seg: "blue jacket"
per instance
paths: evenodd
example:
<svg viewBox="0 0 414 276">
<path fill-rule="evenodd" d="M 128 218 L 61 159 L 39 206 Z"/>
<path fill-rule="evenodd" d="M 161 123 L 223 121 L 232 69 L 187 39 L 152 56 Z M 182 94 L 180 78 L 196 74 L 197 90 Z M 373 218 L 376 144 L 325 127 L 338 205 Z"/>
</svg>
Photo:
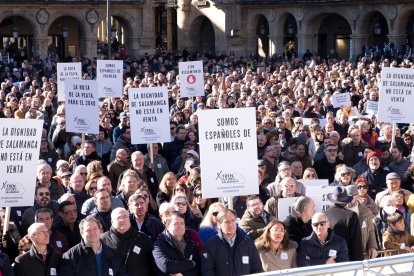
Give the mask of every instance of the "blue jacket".
<svg viewBox="0 0 414 276">
<path fill-rule="evenodd" d="M 335 262 L 344 262 L 349 261 L 348 252 L 346 241 L 342 238 L 334 234 L 334 230 L 329 230 L 328 235 L 326 243 L 322 246 L 314 232 L 309 236 L 303 239 L 300 244 L 297 257 L 297 262 L 298 266 L 307 266 L 320 265 L 325 264 L 327 259 L 330 258 L 329 253 L 332 249 L 336 251 L 336 255 Z M 309 256 L 309 259 L 305 258 Z"/>
<path fill-rule="evenodd" d="M 262 264 L 257 250 L 251 238 L 247 236 L 243 235 L 243 233 L 238 230 L 236 232 L 236 238 L 233 247 L 230 247 L 229 243 L 222 237 L 221 233 L 209 239 L 205 244 L 202 256 L 202 271 L 204 276 L 234 276 L 251 274 L 263 272 Z"/>
</svg>

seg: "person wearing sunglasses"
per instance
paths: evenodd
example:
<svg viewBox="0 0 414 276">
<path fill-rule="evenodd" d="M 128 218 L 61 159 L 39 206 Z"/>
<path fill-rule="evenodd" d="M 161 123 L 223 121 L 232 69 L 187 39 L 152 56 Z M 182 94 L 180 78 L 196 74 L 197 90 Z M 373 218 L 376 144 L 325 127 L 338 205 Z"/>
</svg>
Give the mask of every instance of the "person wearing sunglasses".
<svg viewBox="0 0 414 276">
<path fill-rule="evenodd" d="M 320 159 L 315 161 L 314 165 L 313 166 L 315 169 L 320 180 L 321 179 L 328 179 L 331 184 L 334 180 L 336 166 L 344 163 L 338 156 L 338 146 L 337 146 L 333 144 L 329 144 L 325 146 L 324 151 L 324 156 Z"/>
<path fill-rule="evenodd" d="M 198 217 L 194 215 L 194 214 L 189 206 L 189 202 L 186 196 L 184 195 L 178 194 L 174 196 L 173 197 L 171 201 L 171 202 L 174 206 L 175 211 L 177 211 L 182 214 L 185 218 L 185 223 L 186 227 L 193 229 L 197 231 L 198 231 L 201 222 L 201 218 Z"/>
<path fill-rule="evenodd" d="M 375 216 L 378 214 L 379 210 L 378 206 L 375 203 L 374 199 L 371 198 L 368 194 L 368 188 L 369 188 L 367 179 L 363 177 L 358 177 L 354 184 L 357 187 L 358 191 L 358 202 L 363 205 L 364 205 L 369 209 L 370 209 L 373 215 Z"/>
<path fill-rule="evenodd" d="M 48 208 L 53 211 L 53 216 L 54 220 L 59 219 L 59 204 L 55 201 L 51 199 L 50 189 L 46 186 L 37 185 L 35 192 L 35 201 L 33 206 L 29 208 L 24 211 L 22 217 L 21 226 L 22 236 L 26 234 L 28 229 L 31 224 L 35 222 L 35 214 L 38 209 L 44 208 Z"/>
<path fill-rule="evenodd" d="M 334 234 L 334 230 L 329 228 L 330 225 L 328 217 L 322 213 L 315 213 L 312 219 L 312 227 L 313 231 L 311 235 L 303 239 L 300 244 L 298 252 L 297 261 L 299 267 L 318 265 L 345 262 L 349 261 L 347 244 L 345 240 L 338 235 Z"/>
<path fill-rule="evenodd" d="M 333 192 L 328 194 L 327 197 L 331 204 L 331 205 L 325 213 L 330 222 L 330 226 L 335 232 L 335 234 L 345 239 L 348 248 L 349 258 L 350 261 L 362 261 L 364 258 L 363 254 L 361 226 L 356 212 L 346 209 L 346 205 L 353 201 L 353 196 L 349 195 L 344 187 L 338 186 Z"/>
<path fill-rule="evenodd" d="M 344 186 L 353 185 L 353 180 L 355 176 L 355 172 L 352 168 L 348 167 L 345 165 L 338 165 L 336 169 L 334 180 L 333 182 L 328 185 L 333 186 Z"/>
<path fill-rule="evenodd" d="M 203 218 L 209 208 L 211 204 L 211 199 L 203 198 L 201 184 L 199 184 L 194 188 L 193 195 L 193 199 L 191 205 L 191 207 L 193 211 L 198 216 L 202 218 Z"/>
</svg>

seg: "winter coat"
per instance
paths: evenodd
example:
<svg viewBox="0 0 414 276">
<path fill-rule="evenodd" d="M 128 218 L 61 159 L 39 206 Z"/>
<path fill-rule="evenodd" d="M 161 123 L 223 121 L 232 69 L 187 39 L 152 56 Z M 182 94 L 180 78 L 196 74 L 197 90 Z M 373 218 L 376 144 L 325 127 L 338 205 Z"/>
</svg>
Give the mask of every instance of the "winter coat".
<svg viewBox="0 0 414 276">
<path fill-rule="evenodd" d="M 230 247 L 229 243 L 225 240 L 221 233 L 208 240 L 205 244 L 202 256 L 202 271 L 204 276 L 222 276 L 245 275 L 263 272 L 262 264 L 256 248 L 251 238 L 244 236 L 241 232 L 237 230 L 235 240 L 233 247 Z"/>
<path fill-rule="evenodd" d="M 14 274 L 13 270 L 10 263 L 8 256 L 0 251 L 0 270 L 3 276 L 13 276 Z"/>
<path fill-rule="evenodd" d="M 72 248 L 64 254 L 60 264 L 60 269 L 59 276 L 85 276 L 83 275 L 93 276 L 98 275 L 96 255 L 91 247 L 85 244 L 83 240 L 80 243 Z M 128 276 L 125 267 L 116 251 L 104 244 L 102 244 L 102 276 Z"/>
<path fill-rule="evenodd" d="M 343 160 L 348 167 L 352 167 L 358 163 L 363 157 L 364 151 L 368 146 L 368 145 L 365 141 L 361 140 L 358 146 L 356 146 L 351 142 L 343 146 L 343 151 L 344 158 Z"/>
<path fill-rule="evenodd" d="M 384 249 L 389 250 L 396 250 L 394 251 L 385 253 L 384 255 L 387 256 L 396 255 L 401 254 L 408 253 L 408 251 L 402 248 L 401 244 L 404 243 L 405 247 L 406 248 L 410 248 L 408 247 L 414 246 L 414 236 L 412 236 L 409 232 L 405 231 L 402 233 L 395 233 L 391 230 L 389 229 L 383 233 L 383 243 Z"/>
<path fill-rule="evenodd" d="M 369 189 L 368 192 L 369 196 L 374 199 L 376 196 L 376 194 L 386 189 L 387 188 L 386 183 L 386 177 L 387 175 L 390 171 L 381 167 L 375 172 L 375 173 L 370 170 L 372 169 L 369 169 L 360 176 L 362 176 L 368 180 Z"/>
<path fill-rule="evenodd" d="M 180 273 L 184 276 L 195 276 L 200 275 L 200 256 L 197 250 L 197 247 L 195 243 L 188 235 L 184 235 L 186 246 L 184 250 L 184 254 L 178 249 L 176 245 L 171 234 L 166 230 L 160 235 L 158 240 L 154 244 L 153 256 L 155 260 L 158 270 L 157 275 L 163 276 Z"/>
<path fill-rule="evenodd" d="M 259 249 L 258 251 L 262 264 L 263 268 L 265 272 L 274 271 L 293 268 L 297 267 L 297 252 L 298 244 L 293 241 L 289 241 L 288 248 L 285 250 L 281 250 L 274 254 L 271 250 Z"/>
<path fill-rule="evenodd" d="M 370 248 L 373 248 L 378 249 L 377 243 L 375 235 L 375 227 L 373 221 L 373 216 L 371 211 L 365 206 L 358 203 L 358 210 L 359 214 L 358 215 L 361 227 L 362 243 L 363 250 L 364 254 L 367 253 Z"/>
<path fill-rule="evenodd" d="M 160 234 L 164 231 L 165 227 L 163 223 L 157 218 L 147 213 L 142 224 L 142 225 L 141 229 L 138 229 L 138 224 L 133 215 L 130 216 L 130 219 L 132 227 L 141 232 L 145 233 L 150 239 L 153 243 L 157 240 Z"/>
<path fill-rule="evenodd" d="M 155 275 L 154 264 L 152 253 L 153 247 L 151 241 L 148 236 L 131 227 L 128 231 L 122 234 L 118 232 L 113 228 L 111 226 L 111 229 L 100 236 L 103 243 L 117 252 L 121 259 L 126 265 L 127 271 L 130 275 L 139 271 L 139 275 L 146 276 Z"/>
<path fill-rule="evenodd" d="M 329 229 L 328 236 L 326 242 L 322 246 L 318 239 L 316 234 L 314 232 L 309 236 L 303 239 L 300 244 L 297 257 L 297 263 L 299 267 L 307 266 L 320 265 L 325 264 L 327 259 L 334 255 L 336 255 L 335 261 L 338 263 L 341 262 L 345 262 L 349 261 L 348 250 L 346 242 L 344 239 L 334 234 L 334 231 Z"/>
<path fill-rule="evenodd" d="M 46 261 L 44 262 L 40 257 L 34 245 L 32 245 L 31 249 L 27 252 L 17 257 L 15 261 L 14 270 L 16 276 L 30 276 L 34 275 L 38 276 L 61 275 L 59 272 L 59 266 L 61 255 L 50 247 L 47 248 Z"/>
<path fill-rule="evenodd" d="M 349 253 L 349 261 L 361 261 L 364 259 L 363 255 L 362 244 L 362 240 L 361 227 L 358 216 L 354 211 L 348 210 L 343 207 L 339 205 L 333 204 L 325 213 L 330 223 L 330 228 L 334 230 L 336 235 L 341 237 L 346 240 Z"/>
<path fill-rule="evenodd" d="M 242 228 L 249 236 L 251 238 L 254 240 L 258 238 L 264 231 L 264 229 L 269 222 L 276 219 L 276 218 L 272 216 L 268 213 L 265 211 L 263 211 L 266 218 L 266 222 L 263 217 L 263 216 L 256 217 L 251 214 L 247 209 L 239 223 L 240 228 Z"/>
<path fill-rule="evenodd" d="M 289 239 L 298 243 L 299 245 L 303 238 L 307 237 L 311 234 L 313 230 L 312 229 L 311 220 L 310 220 L 306 223 L 303 222 L 301 218 L 296 218 L 291 215 L 289 215 L 284 221 L 288 235 Z"/>
</svg>

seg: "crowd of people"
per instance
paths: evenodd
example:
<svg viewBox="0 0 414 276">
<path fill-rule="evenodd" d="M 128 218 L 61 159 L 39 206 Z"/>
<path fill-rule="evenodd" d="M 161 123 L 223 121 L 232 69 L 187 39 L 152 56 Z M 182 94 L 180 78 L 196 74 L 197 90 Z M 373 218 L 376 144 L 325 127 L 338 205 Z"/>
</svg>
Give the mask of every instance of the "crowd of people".
<svg viewBox="0 0 414 276">
<path fill-rule="evenodd" d="M 378 101 L 381 67 L 414 68 L 412 60 L 373 60 L 361 56 L 356 62 L 308 57 L 289 60 L 276 56 L 263 59 L 219 54 L 214 56 L 184 51 L 176 54 L 162 53 L 146 55 L 139 59 L 125 58 L 124 63 L 125 84 L 121 98 L 100 99 L 99 133 L 82 139 L 80 134 L 66 132 L 65 103 L 57 101 L 56 62 L 52 60 L 4 64 L 0 68 L 0 118 L 35 119 L 44 121 L 33 206 L 11 208 L 10 224 L 4 225 L 4 210 L 0 211 L 1 228 L 8 228 L 2 239 L 0 258 L 0 275 L 100 275 L 241 275 L 299 267 L 369 259 L 414 251 L 414 181 L 413 146 L 414 124 L 398 124 L 394 132 L 392 124 L 379 122 L 367 108 L 367 101 Z M 200 110 L 238 108 L 256 108 L 258 179 L 258 195 L 233 196 L 233 208 L 229 209 L 229 198 L 203 198 L 201 174 L 198 116 Z M 131 131 L 128 106 L 128 89 L 132 87 L 148 87 L 167 86 L 169 95 L 171 142 L 145 145 L 131 143 Z M 178 61 L 203 60 L 206 95 L 188 99 L 180 97 Z M 332 205 L 323 213 L 315 210 L 315 199 L 306 194 L 305 180 L 326 179 L 334 191 L 327 196 Z M 279 198 L 297 197 L 287 218 L 278 217 Z M 96 79 L 96 60 L 81 59 L 84 79 Z M 339 93 L 350 93 L 351 106 L 333 107 L 332 96 Z M 354 106 L 359 114 L 355 117 Z"/>
</svg>

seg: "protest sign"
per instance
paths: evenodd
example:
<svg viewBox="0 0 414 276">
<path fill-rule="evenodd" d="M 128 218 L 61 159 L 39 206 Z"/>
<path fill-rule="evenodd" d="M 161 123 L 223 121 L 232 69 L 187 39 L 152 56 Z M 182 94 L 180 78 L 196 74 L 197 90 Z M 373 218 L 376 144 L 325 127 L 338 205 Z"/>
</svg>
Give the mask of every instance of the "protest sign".
<svg viewBox="0 0 414 276">
<path fill-rule="evenodd" d="M 343 106 L 351 106 L 350 95 L 349 93 L 334 93 L 331 98 L 333 108 L 339 108 Z"/>
<path fill-rule="evenodd" d="M 327 186 L 323 188 L 321 187 L 313 186 L 310 186 L 306 187 L 306 195 L 310 197 L 314 200 L 315 206 L 315 211 L 318 212 L 324 212 L 330 207 L 331 203 L 327 197 L 328 193 L 333 193 L 336 188 L 335 186 Z"/>
<path fill-rule="evenodd" d="M 382 122 L 393 123 L 412 123 L 414 120 L 414 112 L 412 112 L 414 100 L 414 71 L 410 68 L 402 68 L 384 67 L 381 72 L 380 94 L 378 105 L 378 120 Z"/>
<path fill-rule="evenodd" d="M 371 114 L 377 114 L 378 112 L 378 101 L 372 101 L 368 100 L 367 103 L 366 109 L 366 113 Z"/>
<path fill-rule="evenodd" d="M 130 116 L 131 124 L 131 140 L 133 144 L 142 144 L 164 142 L 170 142 L 171 140 L 169 118 L 168 93 L 166 85 L 161 87 L 133 88 L 129 89 Z"/>
<path fill-rule="evenodd" d="M 203 198 L 209 198 L 257 194 L 259 194 L 257 162 L 257 145 L 255 108 L 243 108 L 241 109 L 231 109 L 199 110 L 199 130 L 201 166 L 201 179 L 202 183 L 209 183 L 206 185 L 202 185 Z"/>
<path fill-rule="evenodd" d="M 328 186 L 329 184 L 329 180 L 327 179 L 300 179 L 299 182 L 301 182 L 305 187 L 312 186 L 320 187 L 323 186 Z"/>
<path fill-rule="evenodd" d="M 284 221 L 289 214 L 290 216 L 293 203 L 297 200 L 298 197 L 293 197 L 289 198 L 279 198 L 278 201 L 278 220 Z"/>
<path fill-rule="evenodd" d="M 192 61 L 190 62 L 179 62 L 180 84 L 180 97 L 186 97 L 205 96 L 204 87 L 203 65 L 202 61 Z"/>
<path fill-rule="evenodd" d="M 68 79 L 65 81 L 66 115 L 66 131 L 70 132 L 80 133 L 99 134 L 99 107 L 96 81 L 92 80 L 80 80 Z"/>
<path fill-rule="evenodd" d="M 123 60 L 97 60 L 97 77 L 99 96 L 101 98 L 105 98 L 110 97 L 119 98 L 122 96 L 123 86 Z"/>
<path fill-rule="evenodd" d="M 58 101 L 65 101 L 65 80 L 68 79 L 76 79 L 80 80 L 82 77 L 82 73 L 81 64 L 80 62 L 77 62 L 73 63 L 57 63 L 57 79 L 58 97 Z"/>
<path fill-rule="evenodd" d="M 0 186 L 0 206 L 4 207 L 25 206 L 32 206 L 35 192 L 37 168 L 39 157 L 42 129 L 43 129 L 43 120 L 28 119 L 24 120 L 18 119 L 0 119 L 0 175 L 2 176 Z"/>
</svg>

